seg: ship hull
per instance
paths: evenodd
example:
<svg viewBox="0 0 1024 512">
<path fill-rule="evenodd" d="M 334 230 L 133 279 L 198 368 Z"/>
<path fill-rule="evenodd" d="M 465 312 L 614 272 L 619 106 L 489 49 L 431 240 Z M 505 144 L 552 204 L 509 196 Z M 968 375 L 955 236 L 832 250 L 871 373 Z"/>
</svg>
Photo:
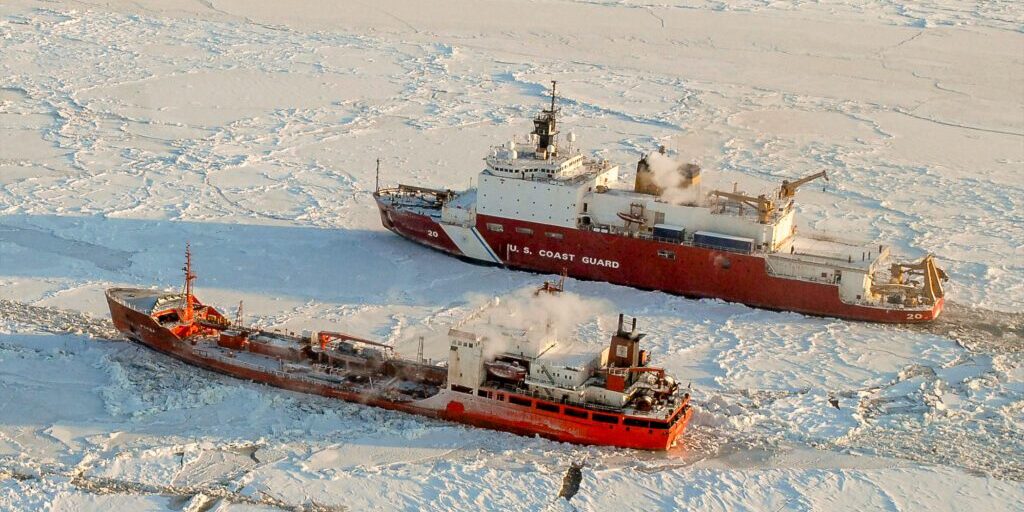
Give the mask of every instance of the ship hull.
<svg viewBox="0 0 1024 512">
<path fill-rule="evenodd" d="M 657 451 L 668 450 L 685 429 L 692 416 L 693 409 L 687 405 L 681 410 L 679 420 L 668 429 L 655 429 L 625 425 L 621 422 L 614 424 L 603 424 L 588 420 L 573 420 L 561 412 L 547 412 L 532 406 L 515 405 L 508 401 L 513 395 L 523 400 L 530 400 L 527 396 L 509 394 L 502 400 L 487 399 L 476 396 L 447 391 L 445 408 L 440 417 L 451 421 L 528 436 L 538 435 L 549 439 L 576 444 L 603 445 Z M 560 406 L 546 401 L 552 407 Z"/>
<path fill-rule="evenodd" d="M 134 341 L 146 347 L 194 366 L 241 379 L 265 384 L 293 391 L 319 395 L 389 409 L 437 417 L 436 411 L 430 411 L 417 407 L 415 402 L 403 402 L 384 400 L 357 393 L 346 392 L 326 384 L 319 384 L 290 376 L 283 372 L 265 370 L 205 356 L 194 348 L 190 342 L 176 337 L 172 332 L 161 326 L 151 317 L 128 307 L 108 297 L 108 304 L 115 327 Z"/>
<path fill-rule="evenodd" d="M 115 327 L 135 342 L 194 366 L 233 377 L 293 391 L 319 395 L 371 406 L 527 436 L 536 435 L 556 441 L 592 445 L 604 445 L 647 450 L 667 450 L 683 431 L 692 414 L 692 409 L 686 404 L 679 413 L 679 420 L 666 429 L 628 427 L 621 421 L 613 425 L 578 419 L 535 408 L 539 400 L 522 397 L 533 405 L 527 406 L 511 403 L 510 398 L 515 394 L 494 391 L 486 397 L 442 389 L 437 394 L 420 400 L 398 401 L 383 399 L 377 395 L 347 392 L 327 384 L 320 384 L 285 373 L 206 356 L 188 340 L 179 338 L 148 315 L 133 309 L 107 295 L 107 301 Z M 556 405 L 560 409 L 567 406 Z"/>
<path fill-rule="evenodd" d="M 840 299 L 838 285 L 774 276 L 768 272 L 765 258 L 759 256 L 552 226 L 481 215 L 477 215 L 476 234 L 485 248 L 486 259 L 468 253 L 446 236 L 448 227 L 434 217 L 399 210 L 385 202 L 378 201 L 385 227 L 408 239 L 474 262 L 501 265 L 515 269 L 556 274 L 565 271 L 570 277 L 599 281 L 699 298 L 716 298 L 761 308 L 864 321 L 888 323 L 920 323 L 934 320 L 943 309 L 944 299 L 940 298 L 930 307 L 913 308 L 872 306 L 846 303 Z M 657 255 L 659 250 L 671 250 L 676 258 L 669 261 Z M 486 229 L 487 223 L 499 223 L 504 227 L 500 233 Z"/>
</svg>

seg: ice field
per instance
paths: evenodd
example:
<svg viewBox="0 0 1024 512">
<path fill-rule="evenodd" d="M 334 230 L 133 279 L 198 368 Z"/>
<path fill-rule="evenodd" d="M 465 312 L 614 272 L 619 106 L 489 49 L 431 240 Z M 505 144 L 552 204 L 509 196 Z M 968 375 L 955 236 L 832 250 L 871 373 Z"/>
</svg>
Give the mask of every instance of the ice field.
<svg viewBox="0 0 1024 512">
<path fill-rule="evenodd" d="M 1024 7 L 1020 2 L 900 1 L 594 1 L 286 2 L 226 0 L 12 1 L 0 3 L 0 510 L 216 510 L 1015 510 L 1024 499 Z M 443 358 L 447 326 L 492 298 L 519 295 L 551 277 L 471 265 L 407 242 L 382 228 L 372 197 L 375 159 L 381 158 L 381 182 L 463 188 L 474 179 L 490 146 L 527 132 L 552 80 L 558 80 L 564 124 L 587 152 L 619 163 L 629 180 L 639 154 L 662 145 L 705 168 L 704 180 L 761 193 L 785 179 L 827 168 L 831 181 L 800 189 L 799 226 L 890 242 L 911 258 L 933 251 L 949 275 L 945 316 L 929 328 L 874 325 L 760 310 L 714 300 L 694 300 L 593 282 L 567 281 L 576 342 L 603 346 L 619 311 L 638 316 L 654 361 L 691 386 L 698 410 L 680 445 L 664 454 L 570 445 L 482 430 L 264 387 L 201 371 L 122 340 L 109 324 L 102 290 L 112 285 L 178 287 L 184 242 L 193 244 L 199 297 L 229 313 L 244 299 L 247 320 L 268 328 L 341 330 L 390 342 L 402 353 L 414 353 L 419 334 L 430 337 L 425 356 Z"/>
</svg>

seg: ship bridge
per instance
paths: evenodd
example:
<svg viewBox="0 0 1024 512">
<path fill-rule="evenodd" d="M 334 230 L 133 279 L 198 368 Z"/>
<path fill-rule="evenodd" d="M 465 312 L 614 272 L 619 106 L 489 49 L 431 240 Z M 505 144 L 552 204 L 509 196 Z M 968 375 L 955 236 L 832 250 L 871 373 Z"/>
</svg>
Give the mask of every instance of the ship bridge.
<svg viewBox="0 0 1024 512">
<path fill-rule="evenodd" d="M 571 132 L 565 139 L 565 149 L 560 146 L 558 136 L 558 116 L 560 109 L 556 103 L 556 82 L 552 82 L 551 105 L 534 119 L 534 129 L 523 142 L 514 140 L 500 146 L 492 147 L 490 155 L 485 158 L 486 168 L 480 173 L 478 213 L 502 218 L 536 222 L 567 227 L 575 227 L 577 210 L 582 194 L 599 187 L 606 188 L 618 179 L 618 167 L 606 161 L 596 161 L 586 157 L 574 147 L 575 135 Z"/>
<path fill-rule="evenodd" d="M 590 161 L 579 155 L 568 159 L 565 164 L 553 163 L 531 159 L 519 161 L 514 159 L 488 158 L 488 169 L 480 173 L 477 194 L 477 213 L 502 219 L 519 220 L 569 228 L 577 228 L 578 212 L 582 209 L 583 195 L 598 189 L 606 189 L 618 179 L 618 167 L 606 162 Z"/>
<path fill-rule="evenodd" d="M 485 158 L 486 168 L 480 173 L 500 178 L 554 182 L 570 185 L 576 185 L 596 178 L 615 167 L 608 161 L 589 159 L 579 152 L 570 155 L 541 158 L 535 153 L 522 154 L 514 148 L 518 146 L 514 140 L 504 145 L 492 148 L 492 154 Z"/>
<path fill-rule="evenodd" d="M 487 165 L 483 172 L 499 177 L 506 178 L 532 180 L 545 180 L 576 181 L 580 178 L 593 177 L 605 167 L 600 163 L 591 161 L 578 152 L 572 155 L 555 157 L 547 159 L 541 158 L 535 153 L 522 154 L 516 150 L 517 144 L 514 140 L 505 145 L 492 148 L 492 154 L 484 159 Z"/>
</svg>

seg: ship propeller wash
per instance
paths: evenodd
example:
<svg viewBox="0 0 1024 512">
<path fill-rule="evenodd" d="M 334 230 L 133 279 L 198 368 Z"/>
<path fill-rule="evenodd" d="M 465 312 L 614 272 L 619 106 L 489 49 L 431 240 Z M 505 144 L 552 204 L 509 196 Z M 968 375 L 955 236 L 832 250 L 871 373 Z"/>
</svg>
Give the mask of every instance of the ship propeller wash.
<svg viewBox="0 0 1024 512">
<path fill-rule="evenodd" d="M 553 81 L 551 104 L 533 120 L 534 129 L 525 141 L 513 141 L 491 148 L 475 187 L 460 192 L 407 185 L 377 190 L 374 194 L 384 226 L 399 235 L 463 259 L 546 273 L 565 271 L 571 276 L 696 297 L 718 298 L 764 308 L 867 321 L 906 323 L 932 321 L 943 309 L 945 275 L 931 254 L 916 262 L 901 261 L 892 254 L 889 245 L 850 240 L 825 234 L 796 233 L 795 193 L 801 185 L 827 176 L 823 171 L 792 181 L 784 181 L 774 193 L 753 195 L 737 190 L 703 190 L 699 166 L 678 162 L 661 151 L 645 155 L 638 163 L 633 188 L 618 188 L 619 168 L 608 161 L 586 158 L 570 133 L 560 145 L 558 112 Z"/>
<path fill-rule="evenodd" d="M 461 327 L 448 332 L 449 356 L 446 364 L 400 357 L 391 346 L 339 332 L 309 332 L 299 336 L 245 327 L 194 297 L 191 252 L 186 248 L 185 283 L 182 292 L 127 288 L 110 288 L 105 293 L 115 327 L 133 341 L 197 367 L 290 390 L 332 397 L 352 402 L 525 435 L 538 435 L 558 441 L 662 451 L 672 446 L 692 416 L 690 397 L 663 369 L 648 365 L 649 353 L 639 347 L 642 339 L 634 318 L 628 329 L 622 315 L 608 345 L 598 352 L 575 350 L 572 344 L 561 343 L 553 331 L 541 321 L 535 328 L 499 330 L 484 336 Z"/>
</svg>

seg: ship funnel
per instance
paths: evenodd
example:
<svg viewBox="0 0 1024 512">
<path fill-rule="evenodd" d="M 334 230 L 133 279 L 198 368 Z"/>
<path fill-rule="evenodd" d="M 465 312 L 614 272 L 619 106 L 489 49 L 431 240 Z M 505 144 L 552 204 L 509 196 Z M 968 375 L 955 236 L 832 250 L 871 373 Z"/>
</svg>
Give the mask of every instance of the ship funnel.
<svg viewBox="0 0 1024 512">
<path fill-rule="evenodd" d="M 638 339 L 643 336 L 643 334 L 639 334 L 637 328 L 637 317 L 632 317 L 629 331 L 625 330 L 626 322 L 625 315 L 620 313 L 619 316 L 617 330 L 615 336 L 625 338 L 634 339 Z"/>
<path fill-rule="evenodd" d="M 663 152 L 664 145 L 658 151 L 644 156 L 638 161 L 634 186 L 634 191 L 638 193 L 659 196 L 663 195 L 668 189 L 685 190 L 700 184 L 701 170 L 698 165 L 678 161 Z"/>
<path fill-rule="evenodd" d="M 624 331 L 625 319 L 625 315 L 620 313 L 617 332 L 611 337 L 608 359 L 608 364 L 613 367 L 626 368 L 634 367 L 640 365 L 644 360 L 643 351 L 639 349 L 639 342 L 645 335 L 637 332 L 637 319 L 633 316 L 631 324 L 631 331 Z"/>
</svg>

